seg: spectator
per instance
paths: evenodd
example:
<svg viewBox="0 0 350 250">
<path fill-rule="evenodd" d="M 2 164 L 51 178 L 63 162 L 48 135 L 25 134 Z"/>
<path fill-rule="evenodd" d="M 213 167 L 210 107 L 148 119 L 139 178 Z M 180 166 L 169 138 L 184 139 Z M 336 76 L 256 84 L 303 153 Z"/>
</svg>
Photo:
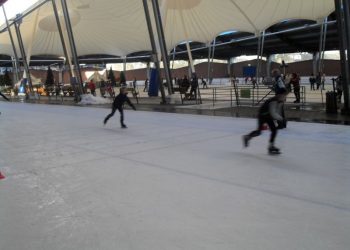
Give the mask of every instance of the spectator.
<svg viewBox="0 0 350 250">
<path fill-rule="evenodd" d="M 96 88 L 95 84 L 94 84 L 93 80 L 91 80 L 88 85 L 88 87 L 90 90 L 92 95 L 95 96 L 96 94 L 95 90 Z"/>
<path fill-rule="evenodd" d="M 205 78 L 201 78 L 202 86 L 203 84 L 203 89 L 206 88 L 207 89 L 208 88 L 207 83 L 204 79 Z"/>
<path fill-rule="evenodd" d="M 336 85 L 337 95 L 337 99 L 338 103 L 341 103 L 342 94 L 343 90 L 343 80 L 341 75 L 337 77 L 336 80 Z"/>
<path fill-rule="evenodd" d="M 181 84 L 181 87 L 185 89 L 186 91 L 186 93 L 190 86 L 190 83 L 186 75 L 184 75 L 184 79 L 183 77 Z"/>
<path fill-rule="evenodd" d="M 195 73 L 193 73 L 191 81 L 191 85 L 190 96 L 192 99 L 192 95 L 196 101 L 197 97 L 197 93 L 198 83 L 198 79 Z"/>
<path fill-rule="evenodd" d="M 106 89 L 106 82 L 103 80 L 102 79 L 100 86 L 100 92 L 102 97 L 105 97 Z"/>
<path fill-rule="evenodd" d="M 147 77 L 144 84 L 144 87 L 143 92 L 148 92 L 148 81 L 149 81 Z"/>
<path fill-rule="evenodd" d="M 310 85 L 310 90 L 315 90 L 315 85 L 316 79 L 313 74 L 312 72 L 311 75 L 309 79 Z"/>
<path fill-rule="evenodd" d="M 293 89 L 296 99 L 294 102 L 295 103 L 300 103 L 300 77 L 295 73 L 293 73 L 290 80 L 290 85 L 293 86 Z"/>
<path fill-rule="evenodd" d="M 321 73 L 319 72 L 316 77 L 316 84 L 317 90 L 319 90 L 321 83 L 321 79 L 322 81 L 321 77 Z"/>
<path fill-rule="evenodd" d="M 132 87 L 136 90 L 137 85 L 137 81 L 135 76 L 134 79 L 132 83 Z"/>
<path fill-rule="evenodd" d="M 322 91 L 323 90 L 325 90 L 325 80 L 326 76 L 324 72 L 322 75 L 321 82 Z"/>
<path fill-rule="evenodd" d="M 283 80 L 283 76 L 282 78 L 281 73 L 279 69 L 276 68 L 272 70 L 272 75 L 274 79 L 274 84 L 273 88 L 276 94 L 283 89 L 287 90 L 286 89 L 286 88 L 285 84 Z"/>
</svg>

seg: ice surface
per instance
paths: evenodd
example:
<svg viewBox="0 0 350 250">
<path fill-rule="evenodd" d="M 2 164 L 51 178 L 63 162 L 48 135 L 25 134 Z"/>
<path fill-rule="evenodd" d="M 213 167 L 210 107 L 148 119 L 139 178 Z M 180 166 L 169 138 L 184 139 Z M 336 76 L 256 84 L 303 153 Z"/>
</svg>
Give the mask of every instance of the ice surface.
<svg viewBox="0 0 350 250">
<path fill-rule="evenodd" d="M 145 112 L 126 110 L 125 117 L 128 130 L 119 129 L 119 113 L 111 118 L 106 126 L 102 125 L 103 118 L 109 113 L 109 109 L 40 105 L 0 102 L 0 170 L 7 178 L 0 181 L 0 250 L 75 249 L 130 249 L 161 250 L 165 249 L 212 250 L 231 249 L 258 250 L 321 249 L 348 250 L 350 245 L 350 167 L 349 160 L 350 131 L 348 126 L 289 122 L 286 130 L 279 133 L 276 143 L 284 153 L 277 157 L 267 155 L 268 132 L 252 140 L 249 148 L 243 150 L 240 137 L 256 127 L 255 119 L 247 119 Z"/>
</svg>

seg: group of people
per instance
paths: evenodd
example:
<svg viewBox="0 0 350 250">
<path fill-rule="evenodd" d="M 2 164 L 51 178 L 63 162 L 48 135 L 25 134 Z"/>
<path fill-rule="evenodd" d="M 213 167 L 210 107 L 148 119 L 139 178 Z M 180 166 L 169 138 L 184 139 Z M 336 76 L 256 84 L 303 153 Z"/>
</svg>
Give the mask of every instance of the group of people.
<svg viewBox="0 0 350 250">
<path fill-rule="evenodd" d="M 325 82 L 325 74 L 322 74 L 322 76 L 320 72 L 316 75 L 318 76 L 314 76 L 314 75 L 312 72 L 309 80 L 310 86 L 310 90 L 314 90 L 319 90 L 321 86 L 322 91 L 323 90 L 325 90 L 325 86 L 324 88 Z M 315 85 L 316 85 L 316 89 L 315 89 Z"/>
</svg>

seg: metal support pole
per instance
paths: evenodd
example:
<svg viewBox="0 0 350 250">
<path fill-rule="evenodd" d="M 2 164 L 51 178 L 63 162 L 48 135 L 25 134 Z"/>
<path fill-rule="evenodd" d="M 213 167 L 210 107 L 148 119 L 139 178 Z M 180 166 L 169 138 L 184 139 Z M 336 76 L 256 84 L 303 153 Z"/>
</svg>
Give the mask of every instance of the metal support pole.
<svg viewBox="0 0 350 250">
<path fill-rule="evenodd" d="M 256 83 L 258 83 L 259 72 L 260 68 L 260 59 L 261 49 L 262 37 L 260 32 L 259 31 L 258 41 L 257 54 L 256 69 Z M 254 88 L 255 88 L 254 84 L 253 87 Z"/>
<path fill-rule="evenodd" d="M 347 62 L 346 66 L 348 73 L 348 75 L 346 81 L 343 81 L 344 104 L 344 109 L 343 111 L 348 114 L 350 114 L 350 90 L 349 92 L 350 86 L 349 87 L 350 83 L 349 84 L 350 78 L 350 52 L 349 54 L 350 46 L 350 5 L 349 1 L 345 0 L 343 0 L 344 21 L 345 25 L 346 43 L 346 47 L 347 51 L 346 56 L 347 54 Z"/>
<path fill-rule="evenodd" d="M 26 74 L 30 92 L 33 93 L 33 88 L 30 74 L 28 62 L 27 63 L 25 51 L 21 34 L 19 26 L 22 20 L 22 16 L 21 15 L 17 15 L 16 17 L 15 24 L 15 28 L 19 46 L 21 54 L 22 60 Z"/>
<path fill-rule="evenodd" d="M 65 65 L 68 65 L 66 66 L 71 67 L 71 63 L 67 60 L 69 60 L 69 57 L 67 49 L 64 38 L 62 30 L 62 28 L 59 17 L 57 8 L 56 1 L 54 0 L 52 0 L 52 5 L 57 26 L 61 42 L 64 54 L 66 59 L 65 61 Z M 71 78 L 73 77 L 72 72 L 72 70 L 69 70 L 70 79 Z"/>
<path fill-rule="evenodd" d="M 267 57 L 266 72 L 267 75 L 265 76 L 270 77 L 271 75 L 271 67 L 272 59 L 272 55 L 268 55 Z"/>
<path fill-rule="evenodd" d="M 348 43 L 347 40 L 348 40 L 346 34 L 347 34 L 346 30 L 345 21 L 345 15 L 343 7 L 344 7 L 344 2 L 341 0 L 335 0 L 335 7 L 338 27 L 338 31 L 340 48 L 340 59 L 343 83 L 344 103 L 344 112 L 348 113 L 349 111 L 350 113 L 349 92 L 349 87 L 348 82 L 350 74 L 349 69 L 349 62 L 347 56 Z M 345 4 L 346 8 L 349 5 Z"/>
<path fill-rule="evenodd" d="M 210 84 L 209 79 L 210 81 L 210 67 L 211 53 L 211 46 L 209 43 L 208 48 L 208 65 L 207 80 L 208 84 Z"/>
<path fill-rule="evenodd" d="M 78 58 L 75 43 L 72 28 L 70 19 L 67 5 L 66 0 L 61 0 L 63 15 L 64 13 L 64 18 L 67 30 L 70 46 L 74 62 L 75 68 L 77 70 L 78 82 L 78 87 L 80 94 L 83 94 L 84 92 L 82 86 L 82 79 L 80 67 L 78 60 Z"/>
<path fill-rule="evenodd" d="M 176 52 L 176 47 L 174 47 L 173 52 L 172 65 L 172 71 L 174 68 L 174 64 Z"/>
<path fill-rule="evenodd" d="M 162 103 L 166 103 L 164 87 L 161 80 L 161 75 L 160 77 L 161 72 L 158 58 L 156 45 L 154 35 L 150 17 L 148 5 L 147 0 L 143 0 L 143 4 L 148 31 L 150 37 L 150 41 L 152 49 L 152 53 L 153 61 L 155 65 L 158 72 L 158 81 L 160 85 L 160 90 L 162 99 Z"/>
<path fill-rule="evenodd" d="M 195 73 L 195 69 L 193 61 L 192 54 L 189 43 L 189 41 L 186 41 L 186 46 L 188 54 L 190 69 L 191 69 L 191 73 Z"/>
<path fill-rule="evenodd" d="M 324 25 L 323 38 L 322 50 L 321 59 L 320 72 L 324 73 L 324 60 L 326 44 L 327 35 L 328 21 L 328 17 L 326 17 L 324 21 Z"/>
<path fill-rule="evenodd" d="M 321 26 L 320 27 L 319 47 L 319 50 L 316 64 L 317 66 L 316 65 L 317 71 L 317 76 L 320 71 L 321 73 L 321 66 L 322 50 L 324 34 L 324 23 L 323 21 Z"/>
<path fill-rule="evenodd" d="M 166 45 L 164 33 L 159 6 L 158 0 L 152 0 L 152 3 L 155 21 L 157 30 L 160 47 L 161 51 L 164 68 L 168 87 L 168 94 L 171 95 L 172 93 L 171 79 L 171 74 L 169 66 L 169 60 Z"/>
<path fill-rule="evenodd" d="M 209 72 L 208 76 L 209 74 L 208 79 L 209 77 L 208 83 L 211 84 L 212 84 L 212 66 L 215 54 L 216 39 L 215 37 L 214 42 L 212 46 L 211 53 L 213 55 L 209 56 L 211 57 L 210 61 L 211 59 L 209 66 Z"/>
<path fill-rule="evenodd" d="M 10 39 L 14 54 L 15 60 L 14 67 L 15 65 L 15 72 L 14 76 L 15 76 L 14 82 L 13 84 L 19 80 L 19 69 L 18 67 L 20 66 L 17 51 L 15 46 L 14 41 L 10 27 L 9 22 L 7 18 L 6 12 L 3 4 L 2 7 L 6 23 L 8 32 L 9 34 Z"/>
</svg>

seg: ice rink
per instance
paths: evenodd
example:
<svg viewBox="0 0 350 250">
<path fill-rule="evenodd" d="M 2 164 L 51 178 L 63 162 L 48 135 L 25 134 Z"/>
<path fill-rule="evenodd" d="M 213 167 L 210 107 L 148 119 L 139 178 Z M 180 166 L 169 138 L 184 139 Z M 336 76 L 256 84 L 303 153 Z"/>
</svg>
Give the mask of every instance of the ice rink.
<svg viewBox="0 0 350 250">
<path fill-rule="evenodd" d="M 101 120 L 109 113 L 109 109 L 13 103 L 0 102 L 0 171 L 6 178 L 0 181 L 0 250 L 98 250 L 170 250 L 174 249 L 197 250 L 312 250 L 348 250 L 350 245 L 350 126 L 288 122 L 288 128 L 278 134 L 276 145 L 284 152 L 280 156 L 267 155 L 268 132 L 252 140 L 249 148 L 242 148 L 241 137 L 256 127 L 256 121 L 251 119 L 145 112 L 126 110 L 125 117 L 129 129 L 120 129 L 118 112 L 104 127 Z"/>
</svg>

